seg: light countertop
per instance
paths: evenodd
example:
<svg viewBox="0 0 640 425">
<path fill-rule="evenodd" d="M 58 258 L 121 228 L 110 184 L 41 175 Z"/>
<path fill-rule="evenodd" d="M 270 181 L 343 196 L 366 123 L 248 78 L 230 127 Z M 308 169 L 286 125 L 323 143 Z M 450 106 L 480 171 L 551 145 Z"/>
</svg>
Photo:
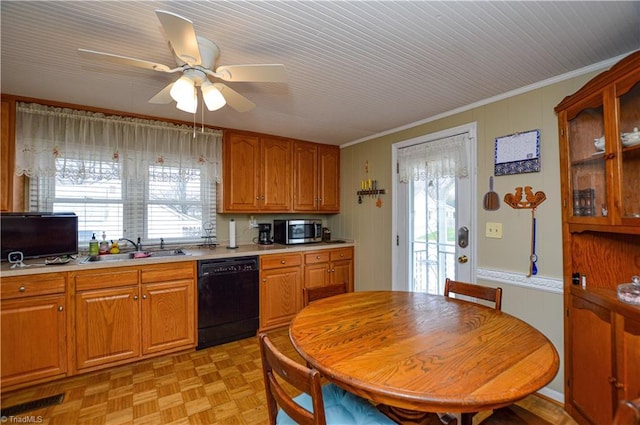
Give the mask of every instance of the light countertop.
<svg viewBox="0 0 640 425">
<path fill-rule="evenodd" d="M 289 245 L 276 244 L 268 245 L 258 245 L 253 243 L 239 244 L 237 248 L 231 249 L 221 245 L 213 248 L 209 248 L 200 246 L 192 248 L 182 248 L 188 255 L 184 255 L 161 257 L 150 257 L 142 259 L 129 259 L 110 261 L 85 262 L 87 253 L 79 254 L 76 259 L 63 264 L 45 264 L 45 258 L 24 260 L 26 267 L 12 268 L 11 264 L 3 262 L 0 267 L 0 276 L 5 277 L 34 274 L 61 272 L 95 269 L 110 267 L 139 266 L 154 264 L 234 257 L 301 252 L 356 246 L 354 241 L 346 240 L 342 242 L 336 241 Z M 176 249 L 170 247 L 166 250 Z"/>
</svg>

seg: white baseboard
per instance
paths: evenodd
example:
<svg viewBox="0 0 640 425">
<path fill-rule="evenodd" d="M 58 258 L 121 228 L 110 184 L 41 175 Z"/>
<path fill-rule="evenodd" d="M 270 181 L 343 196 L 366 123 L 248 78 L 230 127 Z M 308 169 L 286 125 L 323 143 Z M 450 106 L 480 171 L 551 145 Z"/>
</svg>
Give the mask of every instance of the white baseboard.
<svg viewBox="0 0 640 425">
<path fill-rule="evenodd" d="M 548 387 L 544 387 L 538 391 L 538 393 L 563 405 L 564 405 L 564 394 L 555 390 L 549 389 Z"/>
</svg>

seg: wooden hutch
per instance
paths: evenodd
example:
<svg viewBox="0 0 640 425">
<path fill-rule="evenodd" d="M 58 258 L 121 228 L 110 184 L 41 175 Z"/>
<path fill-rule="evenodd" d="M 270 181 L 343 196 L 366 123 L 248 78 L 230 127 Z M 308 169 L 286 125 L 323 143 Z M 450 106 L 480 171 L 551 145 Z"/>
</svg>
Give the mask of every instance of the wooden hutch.
<svg viewBox="0 0 640 425">
<path fill-rule="evenodd" d="M 619 401 L 640 398 L 640 306 L 618 301 L 616 289 L 619 284 L 631 282 L 633 275 L 640 275 L 640 136 L 640 50 L 626 57 L 611 68 L 595 77 L 574 94 L 565 98 L 555 109 L 558 116 L 562 194 L 565 328 L 565 408 L 579 424 L 611 424 Z"/>
</svg>

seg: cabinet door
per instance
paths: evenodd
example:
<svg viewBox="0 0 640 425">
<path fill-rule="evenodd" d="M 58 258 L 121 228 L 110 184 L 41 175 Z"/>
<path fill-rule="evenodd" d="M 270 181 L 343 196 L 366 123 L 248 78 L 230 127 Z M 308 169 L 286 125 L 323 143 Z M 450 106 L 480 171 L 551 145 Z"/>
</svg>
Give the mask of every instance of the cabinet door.
<svg viewBox="0 0 640 425">
<path fill-rule="evenodd" d="M 252 212 L 259 210 L 260 192 L 260 174 L 261 170 L 260 157 L 260 144 L 258 136 L 254 136 L 236 133 L 227 133 L 227 137 L 224 142 L 223 191 L 223 206 L 225 211 L 243 211 Z"/>
<path fill-rule="evenodd" d="M 195 322 L 195 282 L 190 279 L 170 282 L 142 285 L 142 352 L 146 354 L 179 348 L 187 348 L 195 346 L 196 327 Z"/>
<path fill-rule="evenodd" d="M 1 380 L 3 388 L 18 384 L 37 380 L 58 375 L 64 376 L 67 370 L 66 347 L 67 342 L 66 333 L 66 322 L 65 295 L 56 295 L 2 301 L 1 318 Z"/>
<path fill-rule="evenodd" d="M 293 211 L 316 211 L 318 208 L 318 156 L 317 147 L 314 143 L 298 142 L 294 142 L 294 188 Z"/>
<path fill-rule="evenodd" d="M 260 196 L 260 207 L 262 211 L 277 211 L 281 212 L 290 211 L 292 203 L 291 201 L 292 159 L 292 145 L 290 141 L 286 140 L 261 137 L 261 159 L 262 165 L 261 182 L 262 186 Z"/>
<path fill-rule="evenodd" d="M 309 288 L 314 287 L 325 286 L 329 284 L 331 275 L 330 270 L 330 265 L 327 261 L 327 263 L 322 263 L 311 265 L 306 265 L 304 268 L 304 287 Z"/>
<path fill-rule="evenodd" d="M 603 106 L 603 93 L 599 92 L 579 104 L 567 110 L 567 139 L 569 178 L 569 184 L 572 204 L 569 213 L 570 221 L 608 224 L 608 216 L 612 206 L 610 202 L 607 184 L 607 164 L 613 153 L 615 146 L 605 133 L 605 114 L 610 112 Z"/>
<path fill-rule="evenodd" d="M 298 313 L 302 306 L 302 284 L 300 267 L 292 267 L 288 268 L 274 269 L 261 271 L 260 276 L 261 283 L 260 290 L 260 327 L 263 329 L 285 325 Z"/>
<path fill-rule="evenodd" d="M 620 201 L 615 204 L 621 206 L 621 224 L 640 227 L 640 102 L 640 70 L 636 70 L 633 74 L 616 84 L 616 103 L 619 107 L 619 127 L 616 136 L 616 143 L 620 137 L 621 154 L 619 155 L 620 165 L 618 169 L 620 173 L 619 193 L 615 193 Z"/>
<path fill-rule="evenodd" d="M 571 296 L 571 307 L 569 319 L 569 342 L 572 355 L 569 360 L 572 379 L 569 385 L 571 391 L 569 402 L 572 407 L 595 424 L 608 424 L 612 422 L 614 409 L 613 387 L 610 383 L 613 374 L 612 349 L 612 322 L 611 311 L 578 297 Z"/>
<path fill-rule="evenodd" d="M 353 291 L 353 260 L 341 260 L 332 262 L 331 269 L 331 284 L 346 283 L 347 291 Z"/>
<path fill-rule="evenodd" d="M 616 373 L 617 379 L 615 385 L 618 391 L 617 396 L 618 401 L 625 400 L 633 400 L 640 397 L 640 321 L 634 320 L 620 315 L 616 315 Z"/>
<path fill-rule="evenodd" d="M 76 294 L 76 369 L 82 369 L 106 364 L 140 356 L 140 324 L 138 290 L 138 286 L 80 292 Z"/>
<path fill-rule="evenodd" d="M 340 150 L 338 146 L 324 145 L 318 145 L 318 179 L 319 203 L 318 210 L 325 212 L 340 212 L 340 191 L 339 193 L 340 169 L 339 161 L 340 157 Z"/>
</svg>

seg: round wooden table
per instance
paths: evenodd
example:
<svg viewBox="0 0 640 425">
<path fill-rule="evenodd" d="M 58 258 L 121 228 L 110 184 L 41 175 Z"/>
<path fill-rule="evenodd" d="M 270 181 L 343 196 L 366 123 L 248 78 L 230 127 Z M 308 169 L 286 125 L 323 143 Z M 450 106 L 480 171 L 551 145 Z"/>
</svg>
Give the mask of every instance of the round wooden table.
<svg viewBox="0 0 640 425">
<path fill-rule="evenodd" d="M 523 321 L 503 312 L 471 302 L 430 294 L 393 291 L 366 291 L 349 293 L 319 300 L 304 308 L 293 320 L 289 330 L 292 343 L 303 358 L 326 378 L 349 391 L 381 404 L 409 411 L 462 413 L 462 423 L 470 423 L 473 413 L 505 406 L 523 398 L 548 384 L 558 372 L 559 357 L 552 343 L 540 332 Z"/>
</svg>

